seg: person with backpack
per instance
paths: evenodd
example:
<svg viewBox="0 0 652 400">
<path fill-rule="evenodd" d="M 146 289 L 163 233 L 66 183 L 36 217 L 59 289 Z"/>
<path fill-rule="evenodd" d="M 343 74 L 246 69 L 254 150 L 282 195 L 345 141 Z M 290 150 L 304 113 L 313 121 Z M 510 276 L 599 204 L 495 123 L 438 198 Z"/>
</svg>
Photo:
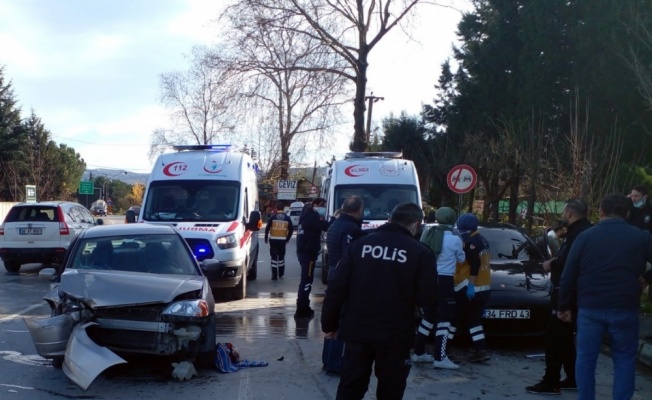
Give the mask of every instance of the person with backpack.
<svg viewBox="0 0 652 400">
<path fill-rule="evenodd" d="M 434 367 L 445 369 L 456 369 L 460 367 L 447 357 L 447 344 L 451 322 L 455 317 L 455 297 L 453 276 L 454 276 L 457 262 L 464 262 L 465 256 L 461 239 L 453 233 L 453 227 L 457 218 L 455 211 L 448 207 L 440 207 L 435 214 L 435 219 L 439 224 L 424 233 L 421 241 L 434 251 L 436 258 L 436 264 L 431 267 L 436 268 L 438 276 L 437 280 L 438 294 L 437 304 L 428 309 L 423 309 L 423 316 L 418 327 L 414 350 L 411 359 L 413 363 L 421 363 L 432 362 Z M 425 343 L 435 327 L 432 320 L 436 320 L 435 341 L 435 356 L 425 353 Z M 433 314 L 437 315 L 434 319 Z"/>
</svg>

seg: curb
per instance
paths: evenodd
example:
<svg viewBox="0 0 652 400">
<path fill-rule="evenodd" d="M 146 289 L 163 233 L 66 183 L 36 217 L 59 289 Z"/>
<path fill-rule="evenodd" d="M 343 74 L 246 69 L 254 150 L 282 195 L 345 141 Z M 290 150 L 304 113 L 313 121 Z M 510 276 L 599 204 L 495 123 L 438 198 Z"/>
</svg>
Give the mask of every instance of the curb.
<svg viewBox="0 0 652 400">
<path fill-rule="evenodd" d="M 652 344 L 645 340 L 640 339 L 639 342 L 639 349 L 637 357 L 638 361 L 639 361 L 648 366 L 652 367 Z"/>
</svg>

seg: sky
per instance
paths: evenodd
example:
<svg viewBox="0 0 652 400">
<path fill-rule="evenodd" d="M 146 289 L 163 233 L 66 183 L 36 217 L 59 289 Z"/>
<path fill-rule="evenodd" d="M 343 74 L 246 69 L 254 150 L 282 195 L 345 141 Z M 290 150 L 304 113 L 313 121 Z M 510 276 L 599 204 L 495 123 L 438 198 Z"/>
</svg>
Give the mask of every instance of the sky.
<svg viewBox="0 0 652 400">
<path fill-rule="evenodd" d="M 4 66 L 5 78 L 11 81 L 14 93 L 25 119 L 33 110 L 57 144 L 65 144 L 77 151 L 90 169 L 102 168 L 144 173 L 150 172 L 154 161 L 148 158 L 150 136 L 155 129 L 168 127 L 169 111 L 160 102 L 159 76 L 163 73 L 185 70 L 189 65 L 186 57 L 194 45 L 209 45 L 216 41 L 217 31 L 214 21 L 222 5 L 222 0 L 69 0 L 63 1 L 41 0 L 1 0 L 0 5 L 0 66 Z M 400 29 L 393 30 L 372 50 L 368 75 L 368 93 L 385 98 L 373 105 L 372 124 L 378 124 L 392 113 L 397 116 L 403 111 L 417 116 L 423 104 L 432 103 L 441 63 L 451 56 L 456 27 L 462 14 L 452 9 L 423 4 L 419 9 L 408 36 Z M 346 153 L 353 123 L 339 134 L 341 146 L 333 149 L 338 157 Z M 469 6 L 465 0 L 447 0 L 459 6 Z M 306 159 L 306 166 L 316 161 Z"/>
</svg>

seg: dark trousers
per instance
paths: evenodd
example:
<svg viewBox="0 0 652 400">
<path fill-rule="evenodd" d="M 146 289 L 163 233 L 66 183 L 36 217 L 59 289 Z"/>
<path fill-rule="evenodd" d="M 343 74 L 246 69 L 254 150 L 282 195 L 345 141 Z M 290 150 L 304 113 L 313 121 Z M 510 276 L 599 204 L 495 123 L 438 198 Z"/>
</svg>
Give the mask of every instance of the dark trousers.
<svg viewBox="0 0 652 400">
<path fill-rule="evenodd" d="M 310 295 L 314 278 L 314 272 L 316 256 L 312 256 L 302 253 L 298 253 L 297 255 L 301 268 L 301 277 L 298 290 L 297 309 L 307 309 L 310 305 Z"/>
<path fill-rule="evenodd" d="M 341 374 L 336 399 L 341 400 L 356 400 L 363 399 L 367 390 L 373 366 L 378 382 L 376 396 L 377 400 L 393 400 L 402 399 L 406 386 L 406 381 L 411 368 L 411 362 L 409 356 L 410 344 L 399 344 L 380 346 L 369 343 L 345 343 Z"/>
<path fill-rule="evenodd" d="M 453 335 L 459 327 L 465 326 L 469 331 L 472 341 L 473 348 L 476 350 L 485 350 L 487 346 L 482 323 L 482 317 L 485 306 L 490 297 L 490 291 L 486 291 L 476 292 L 473 299 L 469 300 L 467 296 L 467 287 L 455 292 L 456 306 L 456 319 L 451 330 Z"/>
<path fill-rule="evenodd" d="M 271 267 L 272 277 L 283 277 L 285 270 L 285 259 L 284 261 L 286 250 L 286 241 L 282 240 L 269 240 L 271 263 L 270 261 Z"/>
<path fill-rule="evenodd" d="M 447 342 L 449 338 L 451 325 L 455 318 L 456 310 L 456 305 L 453 276 L 440 275 L 438 278 L 438 291 L 437 320 L 435 334 L 435 350 L 434 359 L 440 361 L 447 357 Z"/>
<path fill-rule="evenodd" d="M 553 384 L 558 384 L 561 378 L 561 369 L 563 368 L 567 379 L 575 382 L 575 370 L 576 354 L 574 328 L 574 324 L 561 321 L 554 312 L 550 319 L 550 324 L 546 333 L 546 344 L 545 351 L 546 371 L 543 380 Z"/>
</svg>

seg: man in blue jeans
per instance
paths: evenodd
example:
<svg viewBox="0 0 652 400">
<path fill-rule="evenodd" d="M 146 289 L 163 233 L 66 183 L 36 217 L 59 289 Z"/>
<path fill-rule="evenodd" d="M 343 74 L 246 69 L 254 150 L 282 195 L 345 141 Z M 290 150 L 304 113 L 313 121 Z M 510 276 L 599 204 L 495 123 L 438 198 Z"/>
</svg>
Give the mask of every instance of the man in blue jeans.
<svg viewBox="0 0 652 400">
<path fill-rule="evenodd" d="M 614 366 L 614 373 L 612 393 L 614 399 L 632 399 L 635 387 L 635 373 L 636 355 L 638 348 L 640 295 L 645 286 L 643 278 L 647 262 L 652 261 L 652 234 L 626 223 L 625 218 L 630 207 L 630 200 L 622 194 L 608 194 L 600 203 L 600 222 L 579 235 L 572 246 L 561 277 L 558 304 L 558 317 L 564 321 L 571 321 L 573 291 L 577 290 L 577 303 L 578 307 L 577 330 L 576 381 L 580 400 L 595 400 L 595 372 L 604 334 L 608 333 Z"/>
</svg>

